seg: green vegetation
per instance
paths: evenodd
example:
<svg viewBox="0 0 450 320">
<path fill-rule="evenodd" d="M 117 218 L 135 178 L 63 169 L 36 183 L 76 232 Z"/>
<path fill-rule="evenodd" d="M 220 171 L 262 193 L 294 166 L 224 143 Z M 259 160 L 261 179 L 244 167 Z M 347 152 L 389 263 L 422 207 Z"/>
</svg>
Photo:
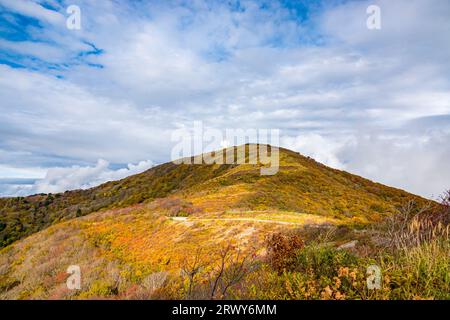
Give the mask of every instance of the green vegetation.
<svg viewBox="0 0 450 320">
<path fill-rule="evenodd" d="M 165 197 L 183 199 L 184 203 L 190 203 L 188 210 L 180 209 L 180 215 L 188 215 L 193 211 L 215 212 L 230 209 L 292 211 L 323 215 L 336 218 L 346 218 L 356 225 L 378 220 L 383 216 L 394 213 L 399 206 L 408 200 L 414 199 L 423 204 L 425 200 L 400 190 L 384 186 L 345 172 L 329 168 L 297 153 L 284 149 L 280 149 L 280 171 L 274 176 L 261 176 L 259 170 L 260 165 L 178 165 L 167 163 L 153 168 L 145 172 L 119 181 L 109 182 L 92 189 L 70 191 L 60 194 L 41 194 L 28 197 L 8 198 L 0 199 L 0 248 L 8 245 L 24 237 L 48 227 L 53 224 L 101 210 L 126 207 L 142 203 L 148 203 L 156 199 Z"/>
<path fill-rule="evenodd" d="M 167 163 L 151 169 L 146 172 L 119 181 L 109 182 L 98 187 L 87 190 L 68 191 L 61 194 L 41 194 L 28 197 L 8 198 L 0 198 L 0 248 L 56 223 L 98 211 L 114 208 L 122 208 L 163 197 L 180 189 L 194 185 L 203 179 L 208 179 L 216 175 L 216 171 L 220 172 L 221 168 L 209 166 L 193 168 L 187 165 L 178 165 Z"/>
<path fill-rule="evenodd" d="M 296 153 L 282 149 L 279 174 L 272 176 L 259 176 L 259 165 L 177 165 L 169 163 L 117 182 L 110 182 L 93 189 L 21 198 L 0 199 L 0 241 L 0 299 L 302 299 L 450 299 L 450 264 L 449 249 L 450 197 L 446 195 L 442 204 L 428 201 L 400 190 L 384 186 L 342 171 L 331 169 Z M 82 273 L 82 290 L 69 290 L 65 284 L 69 265 L 79 265 Z M 367 268 L 370 264 L 379 266 L 382 272 L 381 289 L 373 290 L 366 288 Z"/>
<path fill-rule="evenodd" d="M 406 215 L 384 220 L 382 224 L 372 229 L 359 232 L 343 227 L 325 227 L 319 230 L 302 229 L 272 234 L 266 240 L 267 255 L 247 263 L 248 273 L 225 295 L 219 295 L 214 298 L 243 299 L 330 299 L 338 300 L 349 299 L 450 299 L 450 288 L 449 223 L 450 207 L 436 207 L 418 211 L 418 206 L 409 204 Z M 211 280 L 208 275 L 198 272 L 196 285 L 190 284 L 190 294 L 186 295 L 183 290 L 175 290 L 169 287 L 160 290 L 157 296 L 165 292 L 169 295 L 164 298 L 175 298 L 204 297 L 209 288 L 203 284 Z M 367 286 L 367 268 L 374 265 L 380 268 L 380 287 L 374 289 Z M 341 249 L 336 243 L 349 238 L 358 238 L 360 244 L 350 249 Z M 180 280 L 174 277 L 172 285 L 176 286 Z"/>
<path fill-rule="evenodd" d="M 55 225 L 45 230 L 5 248 L 0 251 L 0 298 L 40 299 L 44 298 L 63 299 L 109 298 L 114 299 L 224 299 L 450 299 L 450 273 L 448 207 L 436 206 L 430 209 L 418 210 L 416 205 L 409 205 L 394 218 L 388 217 L 380 223 L 360 229 L 323 223 L 284 225 L 251 221 L 233 221 L 214 219 L 202 221 L 194 213 L 183 220 L 175 220 L 150 209 L 151 205 L 142 205 L 134 207 L 101 212 Z M 79 264 L 82 271 L 82 290 L 70 291 L 65 287 L 67 265 Z M 367 267 L 376 264 L 382 270 L 382 289 L 369 291 L 366 284 Z M 354 247 L 342 248 L 351 241 L 358 241 Z"/>
</svg>

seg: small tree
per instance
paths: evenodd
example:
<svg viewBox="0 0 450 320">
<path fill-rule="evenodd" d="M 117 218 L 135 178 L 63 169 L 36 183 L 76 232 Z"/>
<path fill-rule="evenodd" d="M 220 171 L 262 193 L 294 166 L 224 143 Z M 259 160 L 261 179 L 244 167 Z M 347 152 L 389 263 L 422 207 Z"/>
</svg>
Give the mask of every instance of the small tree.
<svg viewBox="0 0 450 320">
<path fill-rule="evenodd" d="M 229 243 L 218 251 L 217 254 L 209 254 L 204 257 L 201 249 L 197 249 L 194 255 L 189 258 L 184 259 L 181 266 L 181 270 L 182 276 L 187 278 L 187 286 L 185 296 L 187 299 L 198 298 L 220 299 L 225 297 L 230 288 L 239 283 L 242 279 L 252 267 L 255 255 L 250 252 L 245 252 Z"/>
<path fill-rule="evenodd" d="M 182 263 L 181 270 L 182 276 L 187 277 L 188 282 L 186 294 L 185 295 L 187 299 L 192 299 L 193 290 L 196 284 L 196 280 L 205 265 L 202 261 L 202 252 L 201 248 L 197 248 L 193 256 L 188 258 L 185 258 Z"/>
<path fill-rule="evenodd" d="M 228 245 L 222 248 L 219 252 L 219 257 L 218 262 L 209 275 L 210 299 L 223 298 L 225 297 L 228 290 L 233 286 L 240 282 L 245 275 L 253 265 L 253 259 L 256 255 L 249 253 L 245 254 L 241 249 L 236 247 L 229 243 Z"/>
</svg>

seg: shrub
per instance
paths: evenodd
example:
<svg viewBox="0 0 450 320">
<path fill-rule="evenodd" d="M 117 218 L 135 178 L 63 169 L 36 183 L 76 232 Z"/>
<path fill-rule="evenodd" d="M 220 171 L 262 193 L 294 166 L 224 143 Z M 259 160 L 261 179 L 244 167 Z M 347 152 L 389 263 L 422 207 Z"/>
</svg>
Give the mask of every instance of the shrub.
<svg viewBox="0 0 450 320">
<path fill-rule="evenodd" d="M 324 276 L 331 277 L 336 276 L 340 267 L 346 267 L 355 266 L 358 262 L 357 258 L 346 250 L 338 250 L 335 248 L 330 246 L 317 244 L 310 244 L 298 252 L 295 258 L 295 270 L 313 275 L 317 278 Z"/>
<path fill-rule="evenodd" d="M 304 244 L 302 240 L 299 235 L 295 234 L 287 234 L 275 233 L 268 236 L 266 240 L 267 248 L 267 257 L 268 261 L 272 268 L 280 273 L 287 269 L 292 269 L 295 264 L 295 259 L 296 253 L 299 249 L 303 248 Z"/>
</svg>

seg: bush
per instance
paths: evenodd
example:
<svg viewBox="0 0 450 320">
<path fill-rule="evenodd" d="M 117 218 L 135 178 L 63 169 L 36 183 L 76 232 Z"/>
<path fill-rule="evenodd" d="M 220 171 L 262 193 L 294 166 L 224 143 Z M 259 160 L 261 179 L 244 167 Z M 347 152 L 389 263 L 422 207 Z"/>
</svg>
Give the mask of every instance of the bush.
<svg viewBox="0 0 450 320">
<path fill-rule="evenodd" d="M 286 234 L 276 233 L 267 237 L 266 242 L 267 243 L 268 261 L 272 268 L 280 273 L 287 269 L 287 270 L 292 269 L 295 265 L 295 259 L 296 253 L 299 249 L 303 248 L 304 244 L 302 240 L 299 235 L 295 234 Z"/>
<path fill-rule="evenodd" d="M 312 244 L 297 252 L 295 260 L 295 270 L 298 271 L 314 275 L 318 278 L 322 276 L 332 277 L 337 275 L 337 273 L 340 267 L 349 267 L 354 266 L 358 263 L 358 259 L 353 255 L 347 251 L 343 250 L 338 250 L 335 248 L 329 246 L 316 244 Z"/>
</svg>

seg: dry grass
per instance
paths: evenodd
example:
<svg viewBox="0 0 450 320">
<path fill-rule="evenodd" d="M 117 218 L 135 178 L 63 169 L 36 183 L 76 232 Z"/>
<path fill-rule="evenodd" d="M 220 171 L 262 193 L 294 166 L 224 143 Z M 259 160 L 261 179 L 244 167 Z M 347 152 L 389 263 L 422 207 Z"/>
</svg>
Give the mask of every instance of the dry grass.
<svg viewBox="0 0 450 320">
<path fill-rule="evenodd" d="M 424 243 L 429 243 L 436 239 L 449 240 L 449 235 L 450 227 L 448 219 L 450 215 L 450 209 L 444 206 L 428 205 L 418 209 L 415 203 L 410 201 L 402 207 L 399 213 L 386 219 L 385 226 L 386 230 L 385 235 L 389 242 L 390 246 L 395 249 L 405 249 L 411 247 L 418 246 Z"/>
</svg>

